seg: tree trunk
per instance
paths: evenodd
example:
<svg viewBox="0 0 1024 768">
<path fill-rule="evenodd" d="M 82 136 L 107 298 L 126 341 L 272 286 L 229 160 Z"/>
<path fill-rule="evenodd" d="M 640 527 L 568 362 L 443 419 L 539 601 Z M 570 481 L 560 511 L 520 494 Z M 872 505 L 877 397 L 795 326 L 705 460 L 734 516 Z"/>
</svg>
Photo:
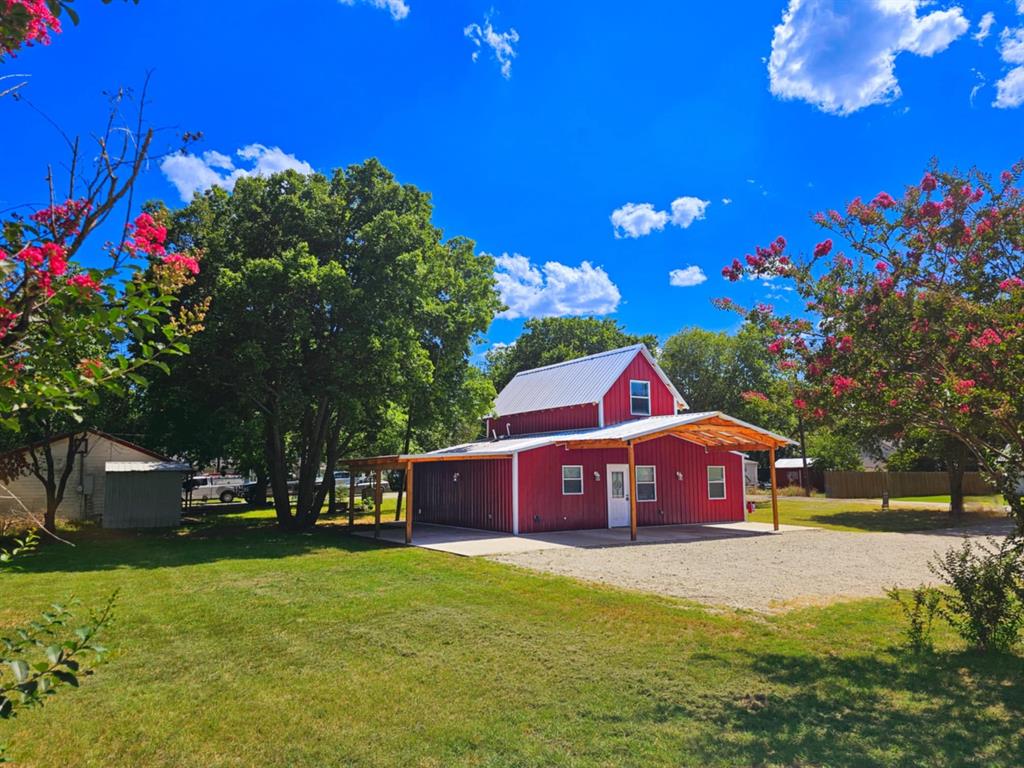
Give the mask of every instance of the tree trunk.
<svg viewBox="0 0 1024 768">
<path fill-rule="evenodd" d="M 802 415 L 798 416 L 798 424 L 802 465 L 802 471 L 801 476 L 804 493 L 808 498 L 811 494 L 811 487 L 807 461 L 805 435 L 804 425 Z"/>
<path fill-rule="evenodd" d="M 964 500 L 963 483 L 966 459 L 966 449 L 961 445 L 957 443 L 952 445 L 946 458 L 950 495 L 950 514 L 957 519 L 961 518 L 964 513 Z"/>
<path fill-rule="evenodd" d="M 279 527 L 285 530 L 293 530 L 294 520 L 292 515 L 288 485 L 286 451 L 283 433 L 276 412 L 266 414 L 265 429 L 265 454 L 274 502 L 274 506 Z"/>
</svg>

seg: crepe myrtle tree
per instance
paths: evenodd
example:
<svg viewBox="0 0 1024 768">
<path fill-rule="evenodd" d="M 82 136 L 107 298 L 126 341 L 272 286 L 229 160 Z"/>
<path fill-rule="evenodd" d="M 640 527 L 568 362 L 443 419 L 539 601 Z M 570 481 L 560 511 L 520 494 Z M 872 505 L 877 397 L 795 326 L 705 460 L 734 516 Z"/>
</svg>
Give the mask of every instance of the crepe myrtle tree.
<svg viewBox="0 0 1024 768">
<path fill-rule="evenodd" d="M 49 45 L 51 41 L 51 34 L 59 34 L 62 30 L 61 17 L 67 17 L 77 26 L 79 19 L 72 0 L 0 0 L 0 60 L 15 55 L 19 49 L 36 45 Z M 110 4 L 114 0 L 101 0 L 105 4 Z M 140 0 L 123 0 L 135 4 Z"/>
<path fill-rule="evenodd" d="M 958 440 L 974 454 L 982 471 L 1006 498 L 1017 521 L 1019 533 L 1024 533 L 1024 505 L 1021 495 L 1024 460 L 1024 201 L 1017 187 L 1024 165 L 1019 163 L 994 179 L 977 170 L 942 172 L 935 163 L 917 185 L 908 186 L 898 198 L 882 191 L 867 202 L 855 198 L 843 212 L 832 210 L 814 215 L 814 221 L 831 235 L 817 243 L 809 255 L 794 255 L 782 237 L 722 269 L 725 278 L 735 281 L 745 275 L 788 278 L 806 305 L 802 314 L 784 314 L 765 304 L 745 309 L 724 298 L 718 302 L 773 332 L 768 347 L 780 369 L 797 372 L 799 384 L 792 402 L 813 421 L 867 422 L 898 431 L 909 426 L 923 427 Z"/>
<path fill-rule="evenodd" d="M 181 307 L 175 297 L 199 273 L 198 252 L 167 248 L 165 227 L 147 212 L 131 218 L 131 190 L 149 155 L 153 132 L 142 128 L 142 118 L 131 127 L 120 124 L 125 93 L 114 96 L 107 131 L 99 136 L 90 162 L 85 161 L 77 140 L 69 140 L 71 156 L 63 203 L 58 201 L 58 184 L 50 175 L 49 204 L 24 216 L 16 212 L 0 223 L 0 441 L 6 449 L 31 444 L 27 451 L 5 452 L 0 463 L 0 483 L 30 472 L 45 486 L 47 501 L 43 527 L 51 531 L 72 469 L 85 409 L 97 404 L 101 391 L 123 392 L 126 387 L 144 385 L 143 368 L 163 364 L 162 358 L 187 353 L 186 339 L 200 328 L 206 303 Z M 97 246 L 96 231 L 116 212 L 124 211 L 126 220 L 119 241 Z M 55 435 L 71 432 L 63 462 L 58 461 L 48 441 Z M 147 343 L 129 347 L 128 340 L 146 335 Z M 86 267 L 79 257 L 86 257 L 97 266 Z"/>
</svg>

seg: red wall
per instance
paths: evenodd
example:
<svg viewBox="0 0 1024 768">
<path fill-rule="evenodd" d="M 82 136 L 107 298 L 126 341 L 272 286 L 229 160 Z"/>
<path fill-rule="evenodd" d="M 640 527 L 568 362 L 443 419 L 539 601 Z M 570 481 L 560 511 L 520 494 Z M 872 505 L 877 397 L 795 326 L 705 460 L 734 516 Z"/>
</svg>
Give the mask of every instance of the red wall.
<svg viewBox="0 0 1024 768">
<path fill-rule="evenodd" d="M 643 417 L 630 414 L 630 395 L 629 384 L 631 379 L 649 381 L 651 394 L 651 415 L 674 415 L 676 411 L 675 400 L 670 390 L 663 382 L 653 367 L 639 351 L 633 360 L 604 396 L 604 422 L 606 426 Z"/>
<path fill-rule="evenodd" d="M 506 424 L 511 424 L 511 435 L 519 435 L 587 428 L 594 428 L 599 425 L 598 408 L 596 404 L 590 404 L 554 409 L 541 410 L 492 418 L 487 421 L 488 438 L 492 430 L 496 430 L 499 437 L 506 436 Z"/>
<path fill-rule="evenodd" d="M 434 523 L 508 532 L 512 532 L 512 485 L 511 458 L 505 459 L 417 463 L 413 475 L 414 522 Z M 457 482 L 453 478 L 456 471 L 460 475 Z"/>
<path fill-rule="evenodd" d="M 648 525 L 736 521 L 743 520 L 743 494 L 742 457 L 728 452 L 711 451 L 707 453 L 700 446 L 669 436 L 636 445 L 636 464 L 656 466 L 657 500 L 637 503 L 638 525 Z M 627 464 L 626 449 L 577 450 L 569 451 L 556 445 L 521 453 L 519 459 L 519 505 L 520 533 L 607 527 L 607 493 L 606 464 Z M 561 468 L 563 464 L 583 465 L 584 495 L 564 496 L 561 492 Z M 706 467 L 710 465 L 724 465 L 726 469 L 726 500 L 708 500 Z M 594 471 L 600 472 L 601 481 L 594 481 Z M 683 481 L 677 480 L 676 471 L 683 472 Z"/>
</svg>

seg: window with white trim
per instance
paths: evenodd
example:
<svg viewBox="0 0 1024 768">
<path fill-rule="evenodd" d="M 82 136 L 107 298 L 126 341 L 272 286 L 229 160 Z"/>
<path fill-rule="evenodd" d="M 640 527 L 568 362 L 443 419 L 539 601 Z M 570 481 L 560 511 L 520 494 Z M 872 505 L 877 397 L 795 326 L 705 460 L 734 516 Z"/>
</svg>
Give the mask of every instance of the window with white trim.
<svg viewBox="0 0 1024 768">
<path fill-rule="evenodd" d="M 583 495 L 583 474 L 581 465 L 562 465 L 562 491 L 563 495 Z"/>
<path fill-rule="evenodd" d="M 712 500 L 726 499 L 726 491 L 725 470 L 725 466 L 707 466 L 708 490 L 708 498 Z"/>
<path fill-rule="evenodd" d="M 637 465 L 635 469 L 636 471 L 636 500 L 639 502 L 656 501 L 656 468 L 652 465 Z"/>
<path fill-rule="evenodd" d="M 641 380 L 630 380 L 630 411 L 631 415 L 636 415 L 649 416 L 651 412 L 650 381 Z"/>
</svg>

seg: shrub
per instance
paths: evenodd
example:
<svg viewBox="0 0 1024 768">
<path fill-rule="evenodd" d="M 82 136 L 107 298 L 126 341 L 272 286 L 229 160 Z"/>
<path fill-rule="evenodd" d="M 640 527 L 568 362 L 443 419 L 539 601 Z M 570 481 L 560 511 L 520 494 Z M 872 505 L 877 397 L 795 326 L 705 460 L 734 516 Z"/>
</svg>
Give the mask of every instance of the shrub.
<svg viewBox="0 0 1024 768">
<path fill-rule="evenodd" d="M 1016 644 L 1024 618 L 1024 548 L 1018 539 L 1009 538 L 1000 543 L 974 544 L 968 540 L 960 547 L 935 558 L 930 565 L 931 570 L 954 590 L 948 596 L 940 613 L 971 647 L 982 651 L 1007 650 Z"/>
<path fill-rule="evenodd" d="M 900 590 L 894 587 L 886 591 L 887 596 L 898 604 L 908 622 L 908 626 L 904 631 L 907 646 L 915 653 L 921 653 L 931 649 L 933 645 L 931 636 L 934 618 L 939 609 L 941 601 L 941 594 L 937 589 L 926 586 L 919 586 L 911 591 L 907 599 Z"/>
</svg>

